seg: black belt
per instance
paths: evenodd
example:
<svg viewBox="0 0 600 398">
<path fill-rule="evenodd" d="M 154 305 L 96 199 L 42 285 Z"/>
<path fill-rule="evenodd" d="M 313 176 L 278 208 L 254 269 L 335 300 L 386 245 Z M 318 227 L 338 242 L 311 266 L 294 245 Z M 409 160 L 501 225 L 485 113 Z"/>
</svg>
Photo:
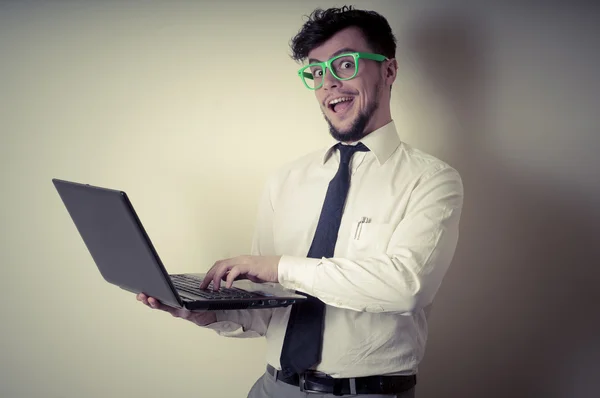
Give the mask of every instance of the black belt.
<svg viewBox="0 0 600 398">
<path fill-rule="evenodd" d="M 277 379 L 288 384 L 300 387 L 300 391 L 311 393 L 332 394 L 336 396 L 362 394 L 396 394 L 404 392 L 413 388 L 416 384 L 416 375 L 400 376 L 374 376 L 351 378 L 335 378 L 319 372 L 309 371 L 289 377 L 285 377 L 282 373 L 270 365 L 267 365 L 267 372 Z"/>
</svg>

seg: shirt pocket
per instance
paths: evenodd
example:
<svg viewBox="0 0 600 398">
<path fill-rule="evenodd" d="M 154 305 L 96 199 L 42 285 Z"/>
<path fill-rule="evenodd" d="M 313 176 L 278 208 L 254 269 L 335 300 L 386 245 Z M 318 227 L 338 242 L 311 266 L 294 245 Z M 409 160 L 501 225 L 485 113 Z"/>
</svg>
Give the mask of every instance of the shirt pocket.
<svg viewBox="0 0 600 398">
<path fill-rule="evenodd" d="M 348 251 L 351 258 L 357 258 L 385 254 L 389 245 L 392 236 L 394 231 L 394 225 L 389 223 L 374 223 L 370 222 L 366 223 L 355 221 L 352 226 L 348 242 Z"/>
</svg>

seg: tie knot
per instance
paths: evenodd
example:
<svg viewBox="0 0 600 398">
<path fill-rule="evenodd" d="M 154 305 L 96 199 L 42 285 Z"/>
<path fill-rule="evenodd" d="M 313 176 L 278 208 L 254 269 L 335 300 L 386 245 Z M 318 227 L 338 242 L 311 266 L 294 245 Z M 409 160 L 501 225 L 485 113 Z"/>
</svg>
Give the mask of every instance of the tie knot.
<svg viewBox="0 0 600 398">
<path fill-rule="evenodd" d="M 344 145 L 339 142 L 336 146 L 340 152 L 340 163 L 348 163 L 355 152 L 366 152 L 370 150 L 363 144 L 359 142 L 358 144 L 354 145 Z"/>
</svg>

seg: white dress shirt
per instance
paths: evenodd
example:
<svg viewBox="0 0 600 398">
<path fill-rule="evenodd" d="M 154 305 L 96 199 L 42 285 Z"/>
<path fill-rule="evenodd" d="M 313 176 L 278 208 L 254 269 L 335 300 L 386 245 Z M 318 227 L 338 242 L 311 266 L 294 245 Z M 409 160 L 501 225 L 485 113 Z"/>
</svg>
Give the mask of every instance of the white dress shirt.
<svg viewBox="0 0 600 398">
<path fill-rule="evenodd" d="M 312 259 L 306 257 L 315 232 L 328 185 L 339 167 L 339 153 L 332 146 L 304 156 L 284 166 L 269 179 L 259 209 L 252 253 L 256 255 L 281 255 L 278 274 L 279 283 L 286 288 L 307 293 L 320 299 L 326 304 L 322 359 L 315 369 L 335 377 L 352 377 L 393 374 L 415 374 L 423 356 L 427 337 L 427 311 L 452 260 L 457 243 L 463 199 L 463 186 L 459 173 L 448 164 L 401 142 L 393 121 L 360 140 L 371 151 L 355 153 L 351 161 L 351 181 L 333 258 Z M 252 337 L 265 336 L 267 340 L 266 361 L 277 369 L 281 369 L 279 359 L 291 307 L 285 308 L 217 311 L 217 322 L 208 327 L 227 337 Z M 369 222 L 360 223 L 364 216 Z"/>
</svg>

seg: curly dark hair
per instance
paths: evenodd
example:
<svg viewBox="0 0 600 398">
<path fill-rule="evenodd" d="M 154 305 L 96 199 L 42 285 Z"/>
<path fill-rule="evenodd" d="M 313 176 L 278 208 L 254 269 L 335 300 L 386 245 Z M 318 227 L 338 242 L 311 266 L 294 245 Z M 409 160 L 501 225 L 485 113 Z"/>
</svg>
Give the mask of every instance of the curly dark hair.
<svg viewBox="0 0 600 398">
<path fill-rule="evenodd" d="M 298 62 L 306 59 L 310 51 L 322 44 L 338 32 L 349 27 L 358 27 L 363 33 L 367 42 L 374 52 L 382 54 L 389 58 L 395 58 L 396 48 L 396 39 L 387 20 L 377 12 L 355 9 L 351 6 L 344 6 L 340 8 L 330 8 L 325 10 L 318 8 L 313 11 L 298 33 L 291 41 L 290 46 L 292 50 L 291 58 Z"/>
</svg>

